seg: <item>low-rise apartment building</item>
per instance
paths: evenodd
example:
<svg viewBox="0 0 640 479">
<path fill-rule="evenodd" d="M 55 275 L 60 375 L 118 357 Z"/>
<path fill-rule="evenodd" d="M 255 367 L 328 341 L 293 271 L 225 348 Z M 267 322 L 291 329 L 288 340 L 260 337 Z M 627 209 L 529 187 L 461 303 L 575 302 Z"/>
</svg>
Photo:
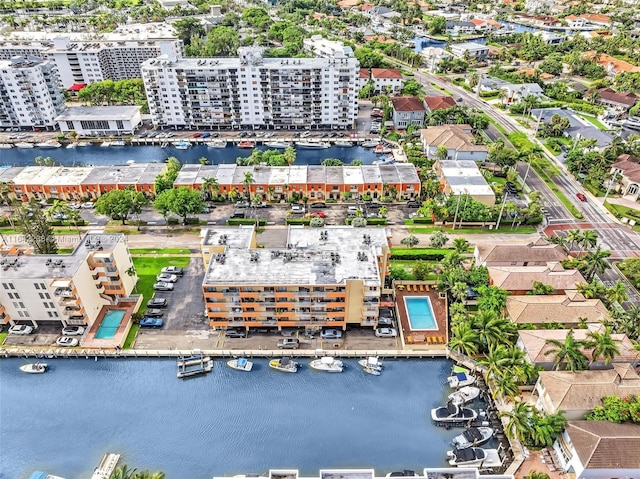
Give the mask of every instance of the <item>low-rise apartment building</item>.
<svg viewBox="0 0 640 479">
<path fill-rule="evenodd" d="M 94 107 L 72 107 L 68 108 L 60 115 L 56 119 L 59 128 L 62 133 L 74 132 L 79 135 L 110 135 L 133 134 L 142 123 L 142 119 L 139 106 L 98 106 Z"/>
<path fill-rule="evenodd" d="M 36 328 L 44 324 L 63 325 L 80 325 L 91 326 L 98 316 L 103 306 L 112 305 L 129 298 L 138 279 L 123 234 L 88 234 L 81 239 L 70 255 L 37 255 L 12 247 L 5 247 L 0 262 L 2 273 L 0 284 L 0 318 L 4 324 L 28 324 Z"/>
<path fill-rule="evenodd" d="M 489 47 L 478 43 L 472 42 L 462 43 L 452 44 L 449 48 L 452 54 L 457 58 L 463 59 L 463 58 L 467 57 L 474 60 L 483 60 L 488 56 L 489 52 Z"/>
<path fill-rule="evenodd" d="M 181 59 L 164 56 L 145 62 L 141 68 L 152 120 L 155 126 L 217 129 L 246 127 L 276 129 L 331 128 L 338 129 L 352 128 L 357 117 L 358 101 L 357 97 L 359 65 L 355 57 L 335 58 L 264 58 L 262 48 L 243 47 L 238 50 L 239 58 L 189 58 Z"/>
<path fill-rule="evenodd" d="M 482 244 L 476 245 L 474 252 L 475 261 L 477 266 L 496 267 L 500 267 L 504 266 L 511 267 L 533 267 L 546 266 L 551 262 L 559 262 L 567 259 L 567 252 L 559 245 L 550 243 L 544 239 L 541 238 L 533 242 L 526 244 Z"/>
<path fill-rule="evenodd" d="M 206 312 L 211 327 L 269 328 L 300 327 L 315 330 L 328 326 L 344 329 L 350 324 L 374 328 L 377 324 L 381 293 L 388 270 L 390 247 L 388 232 L 384 229 L 361 229 L 344 226 L 330 226 L 323 228 L 307 228 L 290 226 L 286 243 L 282 248 L 255 248 L 255 238 L 250 236 L 246 228 L 218 228 L 204 231 L 202 243 L 203 258 L 210 256 L 203 283 Z"/>
<path fill-rule="evenodd" d="M 406 97 L 391 97 L 392 110 L 393 114 L 393 122 L 396 129 L 406 129 L 408 126 L 413 125 L 419 127 L 423 127 L 426 113 L 426 109 L 424 103 L 419 97 L 413 96 Z"/>
<path fill-rule="evenodd" d="M 434 170 L 440 181 L 440 188 L 443 193 L 450 196 L 459 196 L 468 195 L 475 200 L 490 206 L 495 205 L 495 193 L 482 174 L 474 161 L 464 160 L 438 160 L 434 165 Z"/>
<path fill-rule="evenodd" d="M 404 79 L 401 71 L 397 69 L 381 68 L 371 68 L 371 79 L 374 83 L 374 93 L 377 94 L 397 94 L 401 92 L 404 83 Z"/>
<path fill-rule="evenodd" d="M 305 51 L 317 57 L 330 58 L 342 58 L 353 57 L 354 55 L 353 49 L 349 46 L 345 46 L 343 42 L 330 40 L 326 39 L 320 35 L 314 35 L 310 37 L 303 39 L 303 46 Z"/>
<path fill-rule="evenodd" d="M 51 61 L 32 56 L 26 57 L 14 57 L 10 60 L 0 60 L 0 127 L 18 127 L 40 129 L 53 129 L 56 125 L 55 119 L 65 110 L 65 102 L 58 70 L 55 64 Z"/>
</svg>

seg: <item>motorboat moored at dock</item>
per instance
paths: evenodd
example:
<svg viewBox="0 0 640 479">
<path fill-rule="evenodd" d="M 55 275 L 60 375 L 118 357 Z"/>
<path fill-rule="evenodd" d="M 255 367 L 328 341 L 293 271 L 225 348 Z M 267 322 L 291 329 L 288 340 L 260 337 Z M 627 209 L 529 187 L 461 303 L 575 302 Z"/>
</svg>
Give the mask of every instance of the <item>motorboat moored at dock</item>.
<svg viewBox="0 0 640 479">
<path fill-rule="evenodd" d="M 212 139 L 214 140 L 210 140 L 206 141 L 206 145 L 210 148 L 218 148 L 222 149 L 227 147 L 227 142 L 226 140 L 218 139 Z"/>
<path fill-rule="evenodd" d="M 453 466 L 462 467 L 498 467 L 503 464 L 497 449 L 486 449 L 474 447 L 464 448 L 446 452 L 449 459 L 449 464 Z"/>
<path fill-rule="evenodd" d="M 380 143 L 379 141 L 372 140 L 370 141 L 366 141 L 361 144 L 362 147 L 365 148 L 373 148 L 377 147 Z"/>
<path fill-rule="evenodd" d="M 9 149 L 13 148 L 13 145 L 9 143 L 0 143 L 0 149 Z"/>
<path fill-rule="evenodd" d="M 294 373 L 298 371 L 299 365 L 297 362 L 285 357 L 281 358 L 275 359 L 269 361 L 269 367 L 283 372 Z"/>
<path fill-rule="evenodd" d="M 437 425 L 458 424 L 474 421 L 478 416 L 478 414 L 474 409 L 459 406 L 449 401 L 446 406 L 431 409 L 431 418 Z"/>
<path fill-rule="evenodd" d="M 199 355 L 188 357 L 178 359 L 177 364 L 178 369 L 177 374 L 177 378 L 185 378 L 197 375 L 208 373 L 213 369 L 213 361 L 209 356 Z"/>
<path fill-rule="evenodd" d="M 350 141 L 344 140 L 339 140 L 334 143 L 334 146 L 344 148 L 349 148 L 354 146 L 354 143 Z"/>
<path fill-rule="evenodd" d="M 302 141 L 296 143 L 296 147 L 303 149 L 326 149 L 330 147 L 331 146 L 329 143 L 325 142 L 306 142 Z"/>
<path fill-rule="evenodd" d="M 461 434 L 455 437 L 452 442 L 455 447 L 459 449 L 475 446 L 479 446 L 489 441 L 494 436 L 494 429 L 490 427 L 482 427 L 472 427 L 466 430 Z"/>
<path fill-rule="evenodd" d="M 461 405 L 471 402 L 479 396 L 481 391 L 478 387 L 470 386 L 465 386 L 447 396 L 454 404 Z"/>
<path fill-rule="evenodd" d="M 364 368 L 368 368 L 380 371 L 384 368 L 382 361 L 379 357 L 375 356 L 359 360 L 358 364 Z"/>
<path fill-rule="evenodd" d="M 250 361 L 245 358 L 238 358 L 236 359 L 232 359 L 228 361 L 227 360 L 227 364 L 230 368 L 234 369 L 248 372 L 252 370 L 253 366 L 253 362 Z"/>
<path fill-rule="evenodd" d="M 37 143 L 36 142 L 36 147 L 44 149 L 48 149 L 59 148 L 63 145 L 54 139 L 43 142 Z"/>
<path fill-rule="evenodd" d="M 189 149 L 191 146 L 192 145 L 188 142 L 184 140 L 179 140 L 181 141 L 174 142 L 173 145 L 176 149 L 183 150 Z"/>
<path fill-rule="evenodd" d="M 331 372 L 343 372 L 344 366 L 342 361 L 333 357 L 326 356 L 318 359 L 313 360 L 308 364 L 312 368 L 320 371 Z"/>
<path fill-rule="evenodd" d="M 292 146 L 292 143 L 283 141 L 273 141 L 271 142 L 265 142 L 262 144 L 266 147 L 274 149 L 285 149 Z"/>
<path fill-rule="evenodd" d="M 375 369 L 371 367 L 364 367 L 363 370 L 365 373 L 376 376 L 380 376 L 381 374 L 381 370 L 379 369 Z"/>
<path fill-rule="evenodd" d="M 47 371 L 48 365 L 47 363 L 43 363 L 37 362 L 39 363 L 30 363 L 20 366 L 19 369 L 23 372 L 30 374 L 41 374 Z"/>
<path fill-rule="evenodd" d="M 256 144 L 255 142 L 251 141 L 241 141 L 243 142 L 239 142 L 237 145 L 238 148 L 255 148 Z"/>
<path fill-rule="evenodd" d="M 34 144 L 33 143 L 23 142 L 19 142 L 15 144 L 16 147 L 22 149 L 29 149 L 34 148 Z"/>
<path fill-rule="evenodd" d="M 453 375 L 447 378 L 447 382 L 451 388 L 457 389 L 465 386 L 469 386 L 475 382 L 475 377 L 470 375 L 468 370 L 459 366 L 455 366 L 453 370 Z"/>
</svg>

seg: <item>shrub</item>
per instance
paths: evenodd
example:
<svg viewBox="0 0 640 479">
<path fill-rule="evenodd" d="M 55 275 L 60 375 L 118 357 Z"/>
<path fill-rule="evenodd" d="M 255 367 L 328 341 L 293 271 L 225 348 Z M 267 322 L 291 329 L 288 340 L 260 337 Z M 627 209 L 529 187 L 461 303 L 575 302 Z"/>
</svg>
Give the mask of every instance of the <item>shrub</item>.
<svg viewBox="0 0 640 479">
<path fill-rule="evenodd" d="M 240 225 L 255 225 L 256 222 L 255 219 L 245 218 L 229 218 L 227 221 L 227 225 L 231 226 Z M 268 223 L 266 219 L 259 219 L 258 221 L 258 225 L 260 226 L 264 226 Z"/>
<path fill-rule="evenodd" d="M 309 225 L 311 222 L 312 218 L 287 218 L 286 220 L 286 224 L 289 225 Z"/>
</svg>

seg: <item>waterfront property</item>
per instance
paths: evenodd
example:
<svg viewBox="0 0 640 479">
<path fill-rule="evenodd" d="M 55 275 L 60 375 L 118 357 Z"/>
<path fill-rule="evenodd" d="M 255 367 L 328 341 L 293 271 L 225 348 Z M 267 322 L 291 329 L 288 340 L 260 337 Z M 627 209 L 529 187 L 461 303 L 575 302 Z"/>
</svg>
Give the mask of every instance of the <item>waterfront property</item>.
<svg viewBox="0 0 640 479">
<path fill-rule="evenodd" d="M 60 115 L 55 119 L 61 132 L 66 134 L 74 131 L 77 135 L 84 136 L 88 135 L 93 136 L 97 135 L 102 136 L 128 134 L 133 134 L 141 124 L 142 120 L 139 106 L 99 106 L 91 107 L 84 106 L 80 107 L 69 107 Z"/>
<path fill-rule="evenodd" d="M 552 294 L 563 294 L 567 291 L 577 289 L 577 285 L 586 281 L 580 272 L 576 269 L 571 269 L 565 270 L 560 262 L 550 262 L 543 265 L 525 266 L 521 265 L 513 266 L 493 266 L 488 268 L 488 272 L 490 280 L 490 284 L 501 288 L 509 292 L 510 295 L 523 295 L 530 294 L 533 289 L 536 282 L 549 286 L 553 288 Z"/>
<path fill-rule="evenodd" d="M 415 297 L 404 297 L 405 306 L 410 327 L 412 331 L 428 331 L 437 330 L 437 327 L 433 310 L 429 296 L 417 296 Z"/>
<path fill-rule="evenodd" d="M 398 320 L 398 326 L 402 333 L 402 337 L 407 348 L 412 349 L 423 348 L 425 345 L 431 349 L 445 348 L 448 341 L 447 314 L 447 307 L 446 296 L 438 291 L 434 284 L 423 282 L 394 282 L 394 291 L 396 299 L 396 316 Z"/>
<path fill-rule="evenodd" d="M 3 324 L 28 324 L 36 328 L 42 325 L 77 326 L 89 326 L 89 336 L 99 330 L 100 320 L 113 305 L 120 304 L 132 312 L 137 309 L 140 297 L 130 296 L 138 276 L 127 274 L 133 264 L 122 234 L 86 234 L 70 255 L 38 255 L 13 247 L 6 247 L 2 251 L 3 276 L 0 282 L 0 305 Z M 107 324 L 96 339 L 107 338 Z"/>
<path fill-rule="evenodd" d="M 633 201 L 637 201 L 640 197 L 640 158 L 634 156 L 629 154 L 623 154 L 618 157 L 616 162 L 612 164 L 610 174 L 619 178 L 614 187 L 618 191 L 627 199 Z"/>
<path fill-rule="evenodd" d="M 386 476 L 378 475 L 374 469 L 321 469 L 318 475 L 309 476 L 303 475 L 296 469 L 271 469 L 265 474 L 255 475 L 256 479 L 381 479 Z M 484 474 L 480 475 L 478 468 L 466 468 L 462 467 L 450 468 L 433 468 L 429 467 L 421 471 L 404 470 L 395 472 L 391 471 L 392 477 L 404 476 L 405 477 L 422 477 L 428 479 L 513 479 L 513 475 L 507 474 Z M 214 479 L 226 479 L 222 477 L 214 477 Z"/>
<path fill-rule="evenodd" d="M 206 311 L 211 326 L 215 328 L 231 327 L 280 329 L 284 327 L 303 327 L 312 331 L 327 326 L 345 329 L 350 323 L 374 329 L 377 325 L 381 294 L 388 271 L 390 252 L 388 232 L 384 229 L 363 229 L 341 226 L 332 226 L 312 229 L 292 226 L 288 229 L 287 248 L 255 248 L 255 232 L 246 228 L 217 228 L 205 231 L 202 244 L 203 260 L 209 259 L 203 284 Z"/>
</svg>

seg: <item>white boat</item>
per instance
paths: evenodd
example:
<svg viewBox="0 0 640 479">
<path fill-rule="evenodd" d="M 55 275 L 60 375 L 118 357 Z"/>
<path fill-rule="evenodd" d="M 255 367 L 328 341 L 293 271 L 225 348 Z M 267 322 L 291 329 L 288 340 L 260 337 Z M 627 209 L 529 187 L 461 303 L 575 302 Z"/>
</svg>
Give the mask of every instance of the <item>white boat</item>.
<svg viewBox="0 0 640 479">
<path fill-rule="evenodd" d="M 111 142 L 110 146 L 126 146 L 126 142 L 125 141 L 121 139 L 114 140 L 116 141 Z"/>
<path fill-rule="evenodd" d="M 295 143 L 298 148 L 307 149 L 326 149 L 330 147 L 331 146 L 329 143 L 325 142 L 306 142 L 302 141 L 302 142 Z"/>
<path fill-rule="evenodd" d="M 405 470 L 401 471 L 397 471 L 391 472 L 387 474 L 386 475 L 387 478 L 396 477 L 421 477 L 419 474 L 412 470 Z"/>
<path fill-rule="evenodd" d="M 63 145 L 54 139 L 43 142 L 37 143 L 35 146 L 39 148 L 59 148 Z"/>
<path fill-rule="evenodd" d="M 108 147 L 112 146 L 112 142 L 108 141 L 103 141 L 105 142 L 102 142 L 100 146 L 103 147 Z"/>
<path fill-rule="evenodd" d="M 622 126 L 629 129 L 640 130 L 640 118 L 636 117 L 630 117 L 622 123 Z"/>
<path fill-rule="evenodd" d="M 493 437 L 494 429 L 490 427 L 473 427 L 466 430 L 461 434 L 455 437 L 452 442 L 457 449 L 463 449 L 468 447 L 479 446 L 487 442 Z"/>
<path fill-rule="evenodd" d="M 191 145 L 190 143 L 184 140 L 179 140 L 181 141 L 175 142 L 173 144 L 176 149 L 183 150 L 189 149 Z"/>
<path fill-rule="evenodd" d="M 379 160 L 376 160 L 372 163 L 375 165 L 386 164 L 392 164 L 396 163 L 396 159 L 393 155 L 389 155 Z"/>
<path fill-rule="evenodd" d="M 374 148 L 378 146 L 380 144 L 379 141 L 364 141 L 361 146 L 365 148 Z"/>
<path fill-rule="evenodd" d="M 275 141 L 271 142 L 265 142 L 264 145 L 266 147 L 276 149 L 285 149 L 292 146 L 293 145 L 289 142 L 284 142 Z"/>
<path fill-rule="evenodd" d="M 358 361 L 358 364 L 364 368 L 368 368 L 375 369 L 381 371 L 384 367 L 382 361 L 379 357 L 367 357 L 369 358 L 362 359 Z"/>
<path fill-rule="evenodd" d="M 227 141 L 225 140 L 217 140 L 213 139 L 215 140 L 210 140 L 206 142 L 207 146 L 210 148 L 226 148 L 227 146 Z"/>
<path fill-rule="evenodd" d="M 76 142 L 71 142 L 73 143 L 69 143 L 66 147 L 66 149 L 72 149 L 77 147 L 78 145 L 78 143 Z"/>
<path fill-rule="evenodd" d="M 35 148 L 33 147 L 35 146 L 31 143 L 23 142 L 19 142 L 14 145 L 18 148 L 25 149 Z"/>
<path fill-rule="evenodd" d="M 297 362 L 285 357 L 278 359 L 274 359 L 269 362 L 269 367 L 281 371 L 286 372 L 293 373 L 297 372 L 299 366 Z"/>
<path fill-rule="evenodd" d="M 345 148 L 352 147 L 354 146 L 353 142 L 344 140 L 341 140 L 337 141 L 333 144 L 337 147 L 341 147 Z"/>
<path fill-rule="evenodd" d="M 376 376 L 380 376 L 381 374 L 381 370 L 370 367 L 364 367 L 363 370 L 366 373 Z"/>
<path fill-rule="evenodd" d="M 47 363 L 27 363 L 29 364 L 22 365 L 19 369 L 23 372 L 31 374 L 41 374 L 46 372 L 48 366 Z"/>
<path fill-rule="evenodd" d="M 447 399 L 451 400 L 454 404 L 460 405 L 468 403 L 472 401 L 479 396 L 481 391 L 478 387 L 470 386 L 465 386 L 450 394 Z"/>
<path fill-rule="evenodd" d="M 374 153 L 377 154 L 381 155 L 384 154 L 388 154 L 392 152 L 392 149 L 388 147 L 383 146 L 382 144 L 377 144 L 374 149 Z"/>
<path fill-rule="evenodd" d="M 10 149 L 14 146 L 12 144 L 6 143 L 0 143 L 0 149 Z"/>
<path fill-rule="evenodd" d="M 227 360 L 227 364 L 230 368 L 234 369 L 248 372 L 252 370 L 253 363 L 245 358 L 239 358 L 235 359 Z"/>
<path fill-rule="evenodd" d="M 341 360 L 331 357 L 324 357 L 317 359 L 313 360 L 308 364 L 312 368 L 320 371 L 331 372 L 343 372 L 344 366 Z"/>
<path fill-rule="evenodd" d="M 431 417 L 434 422 L 439 423 L 458 423 L 472 421 L 478 417 L 478 413 L 474 409 L 459 406 L 450 402 L 446 406 L 432 409 L 431 412 Z"/>
<path fill-rule="evenodd" d="M 458 366 L 454 367 L 452 376 L 447 378 L 447 382 L 450 387 L 455 389 L 460 388 L 465 386 L 469 386 L 475 382 L 475 377 L 470 375 L 468 370 Z"/>
<path fill-rule="evenodd" d="M 79 147 L 87 147 L 92 146 L 91 142 L 85 141 L 81 141 L 77 143 L 78 148 Z"/>
<path fill-rule="evenodd" d="M 449 459 L 449 463 L 451 466 L 464 467 L 481 467 L 485 468 L 490 467 L 498 467 L 503 464 L 497 449 L 486 449 L 474 447 L 464 448 L 446 452 Z"/>
</svg>

